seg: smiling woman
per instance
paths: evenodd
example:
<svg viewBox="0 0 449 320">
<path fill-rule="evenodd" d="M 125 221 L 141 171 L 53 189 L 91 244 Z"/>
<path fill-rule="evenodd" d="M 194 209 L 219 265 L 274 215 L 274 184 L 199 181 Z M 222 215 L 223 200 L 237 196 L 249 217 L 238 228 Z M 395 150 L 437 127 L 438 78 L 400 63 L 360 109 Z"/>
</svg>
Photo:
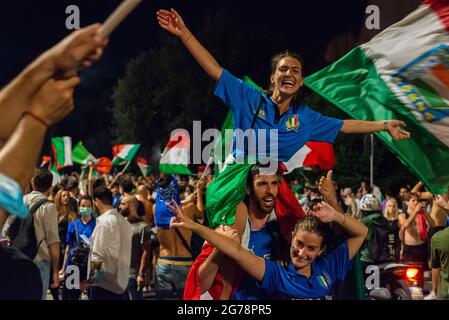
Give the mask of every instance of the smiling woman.
<svg viewBox="0 0 449 320">
<path fill-rule="evenodd" d="M 169 206 L 177 216 L 172 220 L 171 227 L 187 229 L 197 233 L 208 242 L 229 257 L 234 259 L 239 266 L 252 277 L 258 281 L 259 288 L 264 289 L 271 298 L 284 299 L 331 299 L 332 288 L 337 281 L 344 279 L 351 266 L 350 262 L 363 243 L 367 234 L 367 229 L 362 223 L 355 219 L 338 212 L 326 203 L 319 204 L 313 214 L 299 220 L 293 232 L 290 253 L 290 263 L 286 266 L 280 263 L 259 257 L 243 247 L 236 241 L 194 222 L 184 214 L 182 209 L 174 202 Z M 349 238 L 329 254 L 325 254 L 327 236 L 326 231 L 326 225 L 329 221 L 339 225 L 349 234 Z"/>
<path fill-rule="evenodd" d="M 239 146 L 234 146 L 233 155 L 252 155 L 256 154 L 258 158 L 269 156 L 275 160 L 294 164 L 290 171 L 301 165 L 302 148 L 308 141 L 333 143 L 339 131 L 346 133 L 365 133 L 381 131 L 388 131 L 391 136 L 397 140 L 409 137 L 409 133 L 400 127 L 406 125 L 398 120 L 378 121 L 341 120 L 324 116 L 301 103 L 297 99 L 300 88 L 304 85 L 302 71 L 304 66 L 302 58 L 297 54 L 287 51 L 273 57 L 271 64 L 270 90 L 266 93 L 262 93 L 234 76 L 220 65 L 216 60 L 199 42 L 187 27 L 182 18 L 176 10 L 158 10 L 157 19 L 160 27 L 178 37 L 196 60 L 209 76 L 216 81 L 215 94 L 231 109 L 233 116 L 233 124 L 235 129 L 278 130 L 277 150 L 258 150 L 254 154 L 253 150 L 238 150 Z"/>
</svg>

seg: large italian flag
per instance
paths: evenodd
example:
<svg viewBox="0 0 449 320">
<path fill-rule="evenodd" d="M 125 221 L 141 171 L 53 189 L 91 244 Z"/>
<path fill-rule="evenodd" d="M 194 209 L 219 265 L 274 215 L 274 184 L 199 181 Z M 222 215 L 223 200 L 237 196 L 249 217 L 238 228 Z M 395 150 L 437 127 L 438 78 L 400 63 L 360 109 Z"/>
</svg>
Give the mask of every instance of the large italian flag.
<svg viewBox="0 0 449 320">
<path fill-rule="evenodd" d="M 160 171 L 165 174 L 181 174 L 188 175 L 192 174 L 188 167 L 189 161 L 189 157 L 190 139 L 186 132 L 182 130 L 179 130 L 173 133 L 162 154 L 159 166 Z"/>
<path fill-rule="evenodd" d="M 376 134 L 386 145 L 412 172 L 422 180 L 432 193 L 444 193 L 449 185 L 449 23 L 449 0 L 428 0 L 401 21 L 391 26 L 367 43 L 355 48 L 335 63 L 305 79 L 305 84 L 354 118 L 364 120 L 400 119 L 407 123 L 407 129 L 413 135 L 410 139 L 395 141 L 385 132 Z"/>
<path fill-rule="evenodd" d="M 63 136 L 65 137 L 55 137 L 51 138 L 53 154 L 55 159 L 55 164 L 57 169 L 60 169 L 64 167 L 73 165 L 72 158 L 72 144 L 71 137 Z"/>
</svg>

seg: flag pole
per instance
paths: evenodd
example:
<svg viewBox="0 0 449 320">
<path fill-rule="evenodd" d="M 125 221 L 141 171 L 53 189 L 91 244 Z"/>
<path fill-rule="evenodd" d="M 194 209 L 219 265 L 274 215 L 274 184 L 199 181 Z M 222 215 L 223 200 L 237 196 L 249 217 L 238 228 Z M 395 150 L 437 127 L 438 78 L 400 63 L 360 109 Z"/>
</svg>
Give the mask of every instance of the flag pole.
<svg viewBox="0 0 449 320">
<path fill-rule="evenodd" d="M 128 163 L 127 163 L 122 171 L 116 175 L 112 181 L 108 186 L 108 188 L 117 180 L 119 176 L 123 175 L 126 170 L 131 162 L 132 161 L 128 161 Z"/>
<path fill-rule="evenodd" d="M 207 163 L 206 167 L 201 176 L 199 180 L 203 179 L 205 176 L 207 171 L 211 165 L 214 161 L 214 157 L 211 151 L 211 154 Z"/>
</svg>

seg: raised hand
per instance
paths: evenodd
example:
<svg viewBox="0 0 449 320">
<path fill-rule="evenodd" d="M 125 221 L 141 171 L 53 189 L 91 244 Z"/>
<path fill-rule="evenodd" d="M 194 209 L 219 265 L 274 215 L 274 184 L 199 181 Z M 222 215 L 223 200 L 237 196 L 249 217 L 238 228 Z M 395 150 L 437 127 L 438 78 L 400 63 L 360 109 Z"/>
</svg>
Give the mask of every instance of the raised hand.
<svg viewBox="0 0 449 320">
<path fill-rule="evenodd" d="M 175 216 L 171 218 L 170 224 L 170 228 L 184 228 L 193 231 L 194 228 L 196 223 L 188 217 L 186 216 L 182 210 L 174 200 L 171 200 L 171 203 L 166 203 L 167 206 L 174 212 Z"/>
<path fill-rule="evenodd" d="M 182 18 L 177 12 L 176 10 L 172 9 L 170 11 L 162 9 L 157 12 L 157 19 L 160 27 L 165 30 L 180 38 L 184 41 L 191 35 Z"/>
<path fill-rule="evenodd" d="M 46 122 L 47 125 L 52 125 L 58 122 L 68 115 L 73 109 L 73 94 L 75 87 L 79 84 L 80 80 L 78 77 L 73 77 L 66 80 L 57 80 L 51 79 L 46 81 L 38 91 L 34 95 L 31 100 L 28 111 Z"/>
<path fill-rule="evenodd" d="M 319 181 L 318 190 L 319 188 L 320 193 L 324 195 L 326 201 L 330 202 L 332 201 L 336 201 L 336 195 L 334 187 L 332 178 L 333 172 L 332 170 L 329 170 L 326 176 L 327 177 L 322 176 Z"/>
<path fill-rule="evenodd" d="M 106 47 L 108 40 L 97 36 L 97 32 L 101 25 L 97 23 L 81 29 L 74 32 L 69 35 L 60 42 L 43 54 L 42 58 L 49 63 L 54 72 L 66 74 L 74 74 L 80 69 L 86 68 L 88 67 L 102 56 L 104 48 Z"/>
<path fill-rule="evenodd" d="M 326 223 L 335 221 L 338 213 L 335 209 L 325 202 L 324 201 L 322 202 L 316 206 L 316 210 L 312 211 L 312 215 L 316 216 L 321 222 Z"/>
<path fill-rule="evenodd" d="M 449 203 L 445 198 L 444 196 L 440 195 L 436 195 L 435 198 L 435 204 L 444 209 L 449 210 Z"/>
<path fill-rule="evenodd" d="M 386 129 L 390 135 L 394 140 L 400 140 L 405 139 L 410 137 L 410 133 L 402 128 L 406 126 L 406 125 L 403 121 L 395 120 L 390 120 L 386 121 Z"/>
</svg>

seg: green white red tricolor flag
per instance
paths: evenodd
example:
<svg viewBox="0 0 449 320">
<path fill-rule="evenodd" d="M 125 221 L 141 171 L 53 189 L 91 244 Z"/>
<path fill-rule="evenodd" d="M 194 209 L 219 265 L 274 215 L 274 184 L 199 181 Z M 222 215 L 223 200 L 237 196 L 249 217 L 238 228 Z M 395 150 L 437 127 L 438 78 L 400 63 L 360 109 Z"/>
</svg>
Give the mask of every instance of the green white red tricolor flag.
<svg viewBox="0 0 449 320">
<path fill-rule="evenodd" d="M 139 149 L 141 145 L 139 144 L 123 144 L 119 145 L 115 145 L 112 150 L 113 155 L 114 157 L 112 161 L 112 165 L 116 166 L 125 164 L 133 159 Z"/>
<path fill-rule="evenodd" d="M 136 160 L 138 166 L 144 177 L 149 176 L 151 173 L 151 165 L 149 165 L 147 160 L 146 159 L 142 157 L 138 157 Z"/>
<path fill-rule="evenodd" d="M 420 6 L 401 21 L 389 27 L 367 43 L 355 48 L 338 61 L 305 79 L 305 84 L 354 118 L 364 120 L 398 119 L 407 123 L 406 129 L 411 132 L 412 138 L 395 142 L 385 131 L 376 134 L 386 145 L 434 194 L 446 192 L 449 185 L 449 12 L 449 1 L 435 0 L 423 1 Z"/>
<path fill-rule="evenodd" d="M 166 146 L 161 157 L 159 167 L 161 173 L 168 174 L 181 174 L 188 175 L 192 174 L 188 167 L 189 161 L 189 157 L 190 139 L 186 132 L 182 130 L 178 130 L 172 134 L 169 141 Z"/>
<path fill-rule="evenodd" d="M 97 160 L 86 148 L 80 140 L 75 146 L 72 150 L 72 158 L 73 162 L 84 166 L 87 165 L 89 160 L 91 160 L 94 164 Z"/>
<path fill-rule="evenodd" d="M 64 167 L 73 165 L 72 158 L 72 142 L 71 137 L 64 136 L 66 137 L 53 137 L 51 140 L 52 144 L 52 148 L 55 161 L 56 169 L 60 169 Z"/>
</svg>

